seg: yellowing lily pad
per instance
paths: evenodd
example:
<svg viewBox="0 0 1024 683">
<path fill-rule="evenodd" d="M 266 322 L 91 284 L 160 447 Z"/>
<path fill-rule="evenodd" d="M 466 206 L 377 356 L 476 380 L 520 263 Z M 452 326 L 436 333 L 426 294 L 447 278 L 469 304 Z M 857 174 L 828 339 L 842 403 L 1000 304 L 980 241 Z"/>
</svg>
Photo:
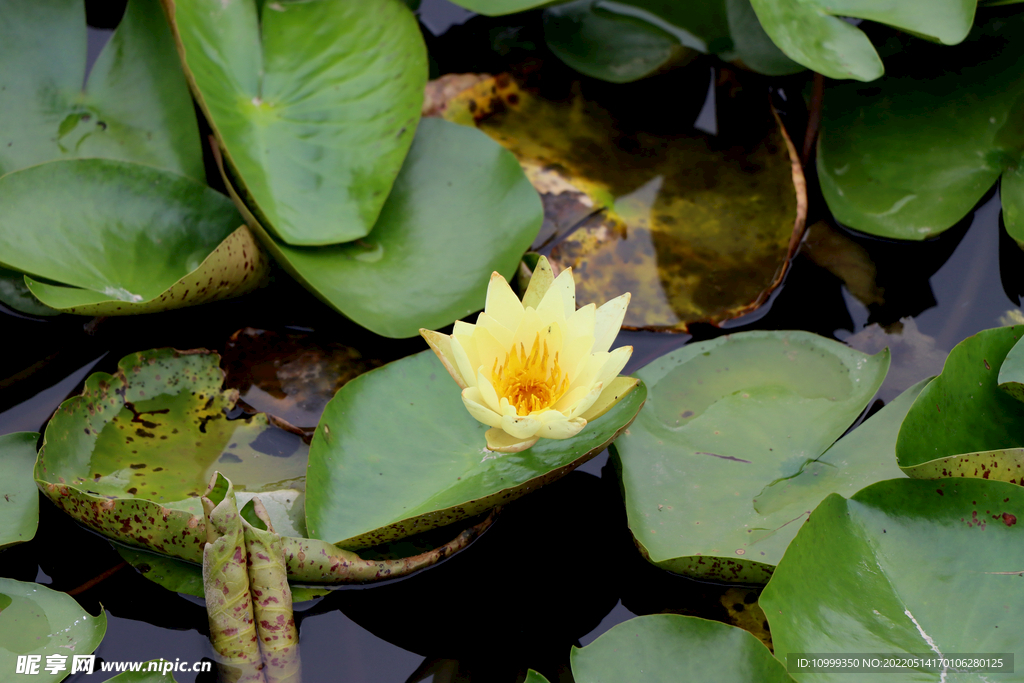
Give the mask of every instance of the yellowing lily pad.
<svg viewBox="0 0 1024 683">
<path fill-rule="evenodd" d="M 307 446 L 292 428 L 280 429 L 265 414 L 247 415 L 236 409 L 237 390 L 221 390 L 223 375 L 216 354 L 203 350 L 180 352 L 169 348 L 131 354 L 121 361 L 116 374 L 96 373 L 87 378 L 83 394 L 64 402 L 48 424 L 33 474 L 41 490 L 61 509 L 86 526 L 118 542 L 198 565 L 207 539 L 203 512 L 198 497 L 207 489 L 203 478 L 216 472 L 235 476 L 238 502 L 249 502 L 255 494 L 263 501 L 274 527 L 282 534 L 289 577 L 294 581 L 331 584 L 373 581 L 407 574 L 435 563 L 468 545 L 491 520 L 461 531 L 453 539 L 429 551 L 391 559 L 365 559 L 319 540 L 306 538 L 302 513 Z"/>
<path fill-rule="evenodd" d="M 100 159 L 69 159 L 49 162 L 0 176 L 0 239 L 5 245 L 0 257 L 2 265 L 27 274 L 25 280 L 29 292 L 52 309 L 86 315 L 123 315 L 159 311 L 241 295 L 258 287 L 270 266 L 268 259 L 228 198 L 191 178 L 129 162 Z"/>
<path fill-rule="evenodd" d="M 468 414 L 459 390 L 432 351 L 425 351 L 361 375 L 345 385 L 327 407 L 312 440 L 307 480 L 306 518 L 309 536 L 352 548 L 372 546 L 465 519 L 515 499 L 570 472 L 608 446 L 634 419 L 647 396 L 642 382 L 606 413 L 585 426 L 577 436 L 563 440 L 543 439 L 537 445 L 517 453 L 500 454 L 485 448 L 487 427 Z"/>
<path fill-rule="evenodd" d="M 477 126 L 515 154 L 538 192 L 586 199 L 596 214 L 551 249 L 551 263 L 557 269 L 573 267 L 579 304 L 603 302 L 627 291 L 633 294 L 623 327 L 684 331 L 693 321 L 719 323 L 758 308 L 779 283 L 803 233 L 806 211 L 806 191 L 802 171 L 784 129 L 776 123 L 767 137 L 742 150 L 688 129 L 671 135 L 621 129 L 605 107 L 578 94 L 558 102 L 527 90 L 505 75 L 477 84 L 454 97 L 442 114 L 450 120 Z"/>
</svg>

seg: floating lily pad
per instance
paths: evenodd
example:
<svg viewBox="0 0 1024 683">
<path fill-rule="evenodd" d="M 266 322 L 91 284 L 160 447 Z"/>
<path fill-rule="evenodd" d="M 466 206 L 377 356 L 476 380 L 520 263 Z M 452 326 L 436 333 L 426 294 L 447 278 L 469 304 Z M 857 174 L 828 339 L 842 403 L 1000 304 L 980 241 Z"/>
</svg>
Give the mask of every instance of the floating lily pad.
<svg viewBox="0 0 1024 683">
<path fill-rule="evenodd" d="M 900 475 L 890 459 L 897 427 L 914 394 L 905 395 L 827 452 L 872 398 L 884 378 L 889 362 L 887 351 L 870 357 L 836 342 L 804 332 L 746 332 L 686 346 L 656 360 L 635 374 L 650 387 L 649 404 L 631 428 L 612 448 L 622 481 L 629 526 L 644 555 L 658 567 L 702 579 L 765 583 L 802 522 L 823 497 L 834 490 L 853 491 L 879 478 Z"/>
<path fill-rule="evenodd" d="M 1023 526 L 1016 522 L 1024 513 L 1024 490 L 1006 483 L 975 480 L 920 481 L 901 479 L 879 482 L 846 499 L 836 494 L 825 499 L 801 528 L 760 599 L 770 624 L 777 657 L 784 661 L 788 653 L 828 653 L 839 658 L 845 653 L 935 654 L 1014 653 L 1017 662 L 1024 654 L 1019 632 L 1023 625 L 1024 595 L 1017 587 L 1024 570 Z M 987 675 L 926 672 L 919 669 L 883 675 L 886 682 L 983 680 Z M 850 681 L 849 673 L 793 674 L 798 681 Z M 992 679 L 1019 680 L 1021 675 L 996 674 Z"/>
<path fill-rule="evenodd" d="M 1024 344 L 1018 341 L 1008 353 L 1000 366 L 997 380 L 999 388 L 1020 401 L 1024 401 Z"/>
<path fill-rule="evenodd" d="M 443 115 L 450 120 L 475 124 L 515 154 L 538 191 L 550 192 L 552 174 L 565 186 L 589 197 L 597 214 L 552 249 L 550 258 L 556 270 L 572 266 L 580 305 L 603 302 L 626 291 L 633 293 L 624 327 L 681 330 L 694 321 L 722 322 L 758 308 L 779 283 L 804 231 L 807 195 L 801 169 L 783 129 L 775 123 L 768 137 L 744 151 L 725 151 L 720 140 L 683 130 L 671 136 L 619 130 L 611 114 L 597 103 L 577 95 L 562 101 L 549 100 L 523 89 L 505 75 L 465 90 L 450 102 Z"/>
<path fill-rule="evenodd" d="M 549 683 L 548 679 L 541 674 L 531 669 L 527 671 L 527 676 L 524 683 Z"/>
<path fill-rule="evenodd" d="M 775 44 L 791 59 L 830 78 L 872 81 L 884 73 L 882 62 L 866 34 L 843 18 L 864 19 L 889 25 L 916 35 L 949 45 L 958 43 L 964 39 L 973 23 L 977 0 L 902 0 L 898 2 L 877 2 L 870 0 L 846 0 L 838 3 L 827 0 L 750 0 L 762 26 Z"/>
<path fill-rule="evenodd" d="M 412 142 L 420 110 L 427 73 L 426 51 L 415 17 L 400 0 L 367 0 L 359 2 L 320 0 L 261 2 L 253 0 L 164 0 L 191 85 L 261 224 L 285 243 L 296 245 L 327 245 L 364 238 L 375 224 Z"/>
<path fill-rule="evenodd" d="M 869 86 L 850 83 L 833 85 L 826 92 L 817 163 L 822 192 L 832 212 L 840 222 L 873 235 L 906 240 L 924 240 L 945 231 L 963 218 L 1003 174 L 1004 217 L 1009 234 L 1024 244 L 1024 223 L 1013 207 L 1019 206 L 1022 194 L 1019 176 L 1024 142 L 1024 15 L 992 19 L 976 28 L 964 44 L 956 48 L 940 48 L 914 43 L 893 59 L 893 74 Z M 922 17 L 933 12 L 914 9 Z"/>
<path fill-rule="evenodd" d="M 641 383 L 608 412 L 588 425 L 575 437 L 563 440 L 544 439 L 533 447 L 515 454 L 499 454 L 485 449 L 484 426 L 467 413 L 459 391 L 434 353 L 426 350 L 360 376 L 345 385 L 327 407 L 311 444 L 307 481 L 306 519 L 309 536 L 353 548 L 366 547 L 452 523 L 515 499 L 540 486 L 560 478 L 601 451 L 631 423 L 646 399 L 646 389 Z"/>
<path fill-rule="evenodd" d="M 14 679 L 19 655 L 39 655 L 38 671 L 32 672 L 28 680 L 56 683 L 66 678 L 74 655 L 88 655 L 98 647 L 105 633 L 107 623 L 106 614 L 102 610 L 98 616 L 89 615 L 71 596 L 35 583 L 27 583 L 0 577 L 0 668 Z M 51 674 L 45 670 L 46 656 L 56 654 L 66 655 L 67 669 Z"/>
<path fill-rule="evenodd" d="M 479 132 L 438 119 L 424 119 L 417 128 L 416 138 L 372 233 L 358 242 L 315 249 L 291 247 L 273 239 L 250 213 L 246 218 L 276 259 L 304 286 L 335 309 L 361 325 L 381 335 L 400 338 L 418 335 L 419 328 L 438 329 L 483 307 L 488 278 L 495 270 L 510 279 L 544 218 L 539 200 L 512 155 Z"/>
<path fill-rule="evenodd" d="M 95 157 L 124 160 L 150 165 L 203 181 L 205 176 L 197 124 L 192 101 L 158 0 L 130 0 L 121 23 L 99 55 L 85 83 L 87 42 L 84 0 L 13 0 L 3 3 L 4 22 L 0 25 L 0 111 L 4 111 L 4 124 L 0 133 L 0 175 L 55 159 Z"/>
<path fill-rule="evenodd" d="M 5 245 L 0 264 L 28 274 L 25 281 L 32 294 L 53 309 L 88 315 L 122 315 L 157 311 L 237 296 L 258 287 L 270 264 L 228 198 L 200 183 L 180 175 L 128 162 L 99 159 L 56 160 L 0 177 L 0 238 Z"/>
<path fill-rule="evenodd" d="M 223 362 L 227 374 L 225 386 L 238 390 L 240 399 L 256 410 L 274 415 L 312 434 L 326 404 L 344 384 L 356 376 L 383 364 L 379 359 L 365 357 L 355 348 L 311 335 L 245 328 L 234 333 L 226 345 Z"/>
<path fill-rule="evenodd" d="M 1024 333 L 1024 325 L 985 330 L 961 342 L 950 352 L 942 372 L 918 398 L 901 426 L 896 451 L 900 466 L 910 477 L 926 479 L 949 477 L 976 477 L 1024 484 L 1024 404 L 1000 388 L 1000 368 L 1008 354 Z"/>
<path fill-rule="evenodd" d="M 489 16 L 497 16 L 515 13 L 536 8 L 549 3 L 552 0 L 453 0 L 453 3 L 478 14 Z"/>
<path fill-rule="evenodd" d="M 609 683 L 625 681 L 632 683 L 675 683 L 679 681 L 714 681 L 724 683 L 786 683 L 792 681 L 785 668 L 757 638 L 742 629 L 697 617 L 667 614 L 636 617 L 615 626 L 586 647 L 573 649 L 570 658 L 574 680 L 578 683 Z"/>
<path fill-rule="evenodd" d="M 198 564 L 207 540 L 204 517 L 197 496 L 207 489 L 202 479 L 216 471 L 236 476 L 237 499 L 245 504 L 258 492 L 276 529 L 291 535 L 283 539 L 290 579 L 303 582 L 330 583 L 367 582 L 401 576 L 433 564 L 470 544 L 491 521 L 485 520 L 430 551 L 392 559 L 366 559 L 322 541 L 300 537 L 305 531 L 302 515 L 306 447 L 300 436 L 274 426 L 264 413 L 233 418 L 237 391 L 220 389 L 223 377 L 216 354 L 203 350 L 184 352 L 162 349 L 129 355 L 121 361 L 116 374 L 96 373 L 87 378 L 83 395 L 65 401 L 49 421 L 34 473 L 40 488 L 58 507 L 86 526 L 118 542 Z"/>
<path fill-rule="evenodd" d="M 761 26 L 748 0 L 717 0 L 693 3 L 667 2 L 663 0 L 632 0 L 610 3 L 577 0 L 546 8 L 544 18 L 545 39 L 550 49 L 568 65 L 586 75 L 617 83 L 632 81 L 689 61 L 699 53 L 714 54 L 764 74 L 782 75 L 800 72 L 805 68 L 785 56 L 772 42 Z"/>
<path fill-rule="evenodd" d="M 38 524 L 38 510 L 39 498 L 32 474 L 36 456 L 36 446 L 39 436 L 37 432 L 20 432 L 0 436 L 0 549 L 30 540 L 34 537 Z"/>
</svg>

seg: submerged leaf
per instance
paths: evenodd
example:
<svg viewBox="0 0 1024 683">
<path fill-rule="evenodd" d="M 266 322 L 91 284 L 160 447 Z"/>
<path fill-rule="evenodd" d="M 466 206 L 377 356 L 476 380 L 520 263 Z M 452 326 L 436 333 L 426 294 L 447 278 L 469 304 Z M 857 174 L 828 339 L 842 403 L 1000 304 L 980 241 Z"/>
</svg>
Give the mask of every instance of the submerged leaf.
<svg viewBox="0 0 1024 683">
<path fill-rule="evenodd" d="M 826 90 L 817 161 L 818 176 L 825 199 L 839 222 L 880 237 L 922 241 L 945 231 L 963 218 L 1003 174 L 1002 192 L 1007 230 L 1019 242 L 1024 242 L 1024 224 L 1020 219 L 1021 185 L 1019 178 L 1024 136 L 1024 14 L 992 19 L 976 28 L 964 44 L 956 48 L 937 48 L 916 43 L 893 59 L 893 74 L 868 87 L 852 83 L 833 85 Z"/>
<path fill-rule="evenodd" d="M 486 428 L 466 411 L 459 391 L 434 353 L 426 350 L 360 376 L 343 387 L 327 407 L 311 444 L 307 481 L 306 517 L 310 536 L 353 548 L 367 547 L 465 519 L 522 496 L 540 486 L 560 478 L 601 451 L 632 422 L 647 396 L 641 383 L 608 412 L 590 423 L 575 437 L 562 440 L 546 439 L 519 453 L 498 454 L 484 448 Z"/>
<path fill-rule="evenodd" d="M 50 316 L 59 315 L 59 311 L 44 304 L 32 294 L 25 282 L 25 278 L 23 273 L 0 267 L 0 302 L 19 312 L 39 316 Z"/>
<path fill-rule="evenodd" d="M 74 655 L 89 655 L 99 646 L 107 627 L 106 612 L 101 610 L 98 616 L 92 616 L 82 608 L 74 598 L 36 583 L 28 583 L 0 577 L 0 669 L 8 676 L 14 677 L 19 656 L 34 655 L 39 656 L 38 668 L 28 680 L 56 683 L 67 677 Z M 46 657 L 55 654 L 66 655 L 68 667 L 64 670 L 51 673 L 45 670 Z"/>
<path fill-rule="evenodd" d="M 514 153 L 539 191 L 549 192 L 551 174 L 561 178 L 562 184 L 588 196 L 597 212 L 551 250 L 552 264 L 558 268 L 573 267 L 579 304 L 604 302 L 628 290 L 633 295 L 625 327 L 685 330 L 694 321 L 721 322 L 758 308 L 779 283 L 803 233 L 806 208 L 804 178 L 783 129 L 776 122 L 769 136 L 747 148 L 728 149 L 725 142 L 691 132 L 667 135 L 621 130 L 609 111 L 577 94 L 564 101 L 549 100 L 523 89 L 506 75 L 467 89 L 450 102 L 443 115 L 451 120 L 475 124 Z"/>
<path fill-rule="evenodd" d="M 39 436 L 37 432 L 19 432 L 0 436 L 0 550 L 9 546 L 31 540 L 35 535 L 38 526 L 39 506 L 39 496 L 32 474 L 36 456 L 36 446 Z"/>
<path fill-rule="evenodd" d="M 164 0 L 190 83 L 251 206 L 265 228 L 287 244 L 312 246 L 346 242 L 366 236 L 375 224 L 412 141 L 422 102 L 427 70 L 425 47 L 413 14 L 400 0 L 366 0 L 351 2 L 282 0 L 266 4 L 252 0 Z"/>
<path fill-rule="evenodd" d="M 417 128 L 416 139 L 371 234 L 357 242 L 314 249 L 296 248 L 275 240 L 250 213 L 245 217 L 280 264 L 316 296 L 357 323 L 380 335 L 398 338 L 416 336 L 420 328 L 438 329 L 483 307 L 487 281 L 494 270 L 511 278 L 521 257 L 536 235 L 543 217 L 540 202 L 512 156 L 481 133 L 437 119 L 424 119 Z"/>
<path fill-rule="evenodd" d="M 128 162 L 98 159 L 52 161 L 0 177 L 0 238 L 5 245 L 0 264 L 27 273 L 26 282 L 31 293 L 53 309 L 87 315 L 123 315 L 171 309 L 241 295 L 258 287 L 270 264 L 229 200 L 205 185 L 176 174 Z"/>
<path fill-rule="evenodd" d="M 832 491 L 854 492 L 867 483 L 900 474 L 892 460 L 896 429 L 919 386 L 892 404 L 830 450 L 826 451 L 849 426 L 879 388 L 888 366 L 888 353 L 867 356 L 838 343 L 804 332 L 746 332 L 686 346 L 656 360 L 635 374 L 651 387 L 649 404 L 629 431 L 613 445 L 614 461 L 620 472 L 629 526 L 642 552 L 652 563 L 674 572 L 717 581 L 766 582 L 802 522 L 818 502 Z"/>
<path fill-rule="evenodd" d="M 5 121 L 0 131 L 0 175 L 55 159 L 96 157 L 121 160 L 150 165 L 203 181 L 205 174 L 193 105 L 158 0 L 129 0 L 123 19 L 93 66 L 84 87 L 87 51 L 85 4 L 82 0 L 6 0 L 0 25 L 0 107 Z"/>
</svg>

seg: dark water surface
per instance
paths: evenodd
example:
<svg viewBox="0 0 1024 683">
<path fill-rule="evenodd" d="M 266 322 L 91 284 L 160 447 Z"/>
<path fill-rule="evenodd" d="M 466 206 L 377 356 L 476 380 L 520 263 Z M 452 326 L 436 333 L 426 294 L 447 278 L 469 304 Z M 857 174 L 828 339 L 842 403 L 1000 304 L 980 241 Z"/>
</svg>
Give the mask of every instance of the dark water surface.
<svg viewBox="0 0 1024 683">
<path fill-rule="evenodd" d="M 609 628 L 635 615 L 672 611 L 724 620 L 744 606 L 722 603 L 726 587 L 695 582 L 659 571 L 639 557 L 629 533 L 616 481 L 603 454 L 561 480 L 507 507 L 493 527 L 467 550 L 422 573 L 386 584 L 342 589 L 325 598 L 298 605 L 305 682 L 397 683 L 466 681 L 508 683 L 522 680 L 528 667 L 538 669 L 553 682 L 569 683 L 568 657 L 571 646 L 587 644 Z M 635 346 L 627 373 L 686 343 L 746 329 L 804 329 L 874 352 L 889 342 L 893 350 L 893 370 L 878 396 L 887 401 L 908 384 L 938 371 L 945 354 L 959 341 L 980 330 L 997 326 L 1010 311 L 1018 311 L 1024 287 L 1024 255 L 1002 229 L 997 195 L 993 194 L 957 227 L 927 244 L 898 244 L 854 234 L 834 225 L 812 229 L 839 236 L 844 252 L 866 255 L 878 296 L 865 306 L 842 278 L 853 281 L 826 251 L 803 247 L 783 285 L 765 307 L 721 329 L 696 325 L 688 335 L 622 332 L 617 343 Z M 243 299 L 157 315 L 91 321 L 69 315 L 43 321 L 0 310 L 5 352 L 0 359 L 0 433 L 41 429 L 59 402 L 79 391 L 84 377 L 93 370 L 111 371 L 124 354 L 155 347 L 224 349 L 232 332 L 245 327 L 281 331 L 314 331 L 316 339 L 345 343 L 374 358 L 393 359 L 427 348 L 420 340 L 386 340 L 350 325 L 280 273 L 270 287 Z M 205 610 L 200 600 L 162 589 L 125 566 L 92 586 L 88 584 L 122 562 L 105 540 L 82 529 L 41 497 L 41 524 L 35 540 L 2 553 L 0 574 L 73 592 L 88 611 L 107 610 L 109 631 L 96 653 L 106 661 L 162 659 L 196 661 L 209 656 Z M 508 46 L 530 41 L 517 29 L 460 13 L 445 3 L 424 0 L 424 23 L 438 72 L 494 69 L 490 51 L 454 63 L 455 47 L 483 36 Z M 214 680 L 210 674 L 177 673 L 179 683 Z M 89 54 L 94 57 L 107 34 L 92 30 Z M 101 681 L 105 676 L 77 674 L 69 682 Z M 829 219 L 812 197 L 812 220 Z M 786 123 L 801 122 L 802 111 L 790 111 Z"/>
</svg>

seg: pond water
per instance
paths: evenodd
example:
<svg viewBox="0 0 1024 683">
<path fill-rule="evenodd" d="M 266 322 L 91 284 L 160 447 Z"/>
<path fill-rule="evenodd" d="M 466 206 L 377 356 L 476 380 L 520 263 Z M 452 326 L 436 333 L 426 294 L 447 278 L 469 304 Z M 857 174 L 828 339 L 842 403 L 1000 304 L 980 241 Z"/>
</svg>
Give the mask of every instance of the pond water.
<svg viewBox="0 0 1024 683">
<path fill-rule="evenodd" d="M 730 621 L 764 634 L 750 618 L 757 591 L 695 582 L 660 571 L 639 557 L 629 532 L 617 484 L 603 453 L 567 477 L 507 507 L 492 528 L 465 551 L 418 575 L 380 585 L 344 588 L 321 600 L 298 604 L 305 680 L 387 683 L 469 681 L 514 683 L 531 667 L 562 683 L 569 682 L 568 652 L 634 615 L 673 612 Z M 804 329 L 874 352 L 888 343 L 893 351 L 893 370 L 869 410 L 875 410 L 906 386 L 939 370 L 946 353 L 959 341 L 1018 312 L 1024 287 L 1024 253 L 1004 233 L 995 192 L 956 228 L 925 244 L 897 244 L 855 234 L 833 224 L 812 188 L 811 232 L 782 284 L 764 307 L 721 328 L 697 325 L 687 335 L 624 331 L 617 342 L 635 346 L 627 373 L 686 343 L 747 329 Z M 358 328 L 323 306 L 281 273 L 271 286 L 245 298 L 182 311 L 135 318 L 91 320 L 70 316 L 36 320 L 5 309 L 0 312 L 6 352 L 0 360 L 0 433 L 41 429 L 59 402 L 79 391 L 85 375 L 96 370 L 111 371 L 126 353 L 160 346 L 225 350 L 232 333 L 244 327 L 311 335 L 311 342 L 342 342 L 371 358 L 390 360 L 427 348 L 420 340 L 387 340 Z M 80 528 L 41 497 L 41 521 L 36 539 L 2 553 L 1 575 L 71 591 L 87 610 L 108 612 L 108 632 L 96 655 L 108 661 L 162 659 L 194 661 L 210 656 L 205 609 L 200 600 L 166 591 L 134 572 L 102 538 Z M 471 16 L 444 3 L 425 0 L 421 9 L 437 71 L 496 70 L 494 50 L 467 51 L 456 60 L 457 47 L 482 36 L 513 46 L 526 34 L 518 28 Z M 803 111 L 786 109 L 786 121 L 801 138 Z M 93 30 L 89 55 L 94 58 L 109 31 Z M 213 681 L 212 674 L 177 673 L 178 682 Z M 703 130 L 714 108 L 712 99 L 699 109 Z M 77 674 L 68 681 L 100 681 L 103 676 Z M 117 22 L 91 13 L 90 20 L 102 26 Z M 790 85 L 776 82 L 776 100 Z M 706 82 L 695 96 L 705 97 Z"/>
</svg>

